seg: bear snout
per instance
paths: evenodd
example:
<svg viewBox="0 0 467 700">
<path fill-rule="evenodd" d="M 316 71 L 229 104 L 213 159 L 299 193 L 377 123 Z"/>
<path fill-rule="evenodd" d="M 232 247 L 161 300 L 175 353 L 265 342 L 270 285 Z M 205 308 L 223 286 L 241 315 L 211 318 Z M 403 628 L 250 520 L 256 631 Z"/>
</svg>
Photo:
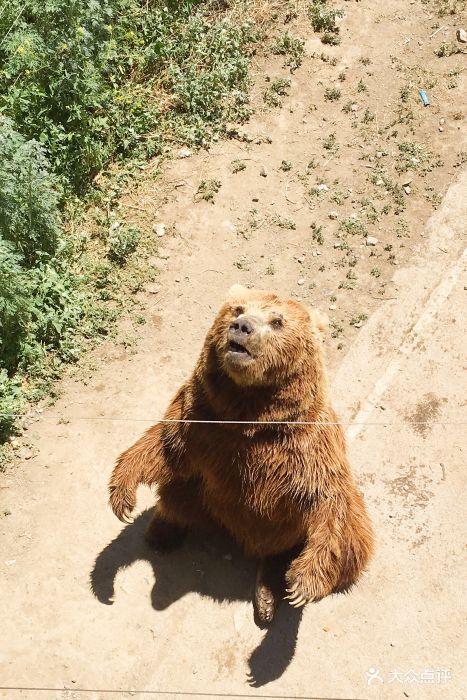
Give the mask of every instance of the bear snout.
<svg viewBox="0 0 467 700">
<path fill-rule="evenodd" d="M 255 320 L 251 317 L 245 316 L 241 316 L 231 323 L 229 329 L 229 334 L 230 338 L 235 339 L 244 339 L 251 335 L 255 330 Z"/>
</svg>

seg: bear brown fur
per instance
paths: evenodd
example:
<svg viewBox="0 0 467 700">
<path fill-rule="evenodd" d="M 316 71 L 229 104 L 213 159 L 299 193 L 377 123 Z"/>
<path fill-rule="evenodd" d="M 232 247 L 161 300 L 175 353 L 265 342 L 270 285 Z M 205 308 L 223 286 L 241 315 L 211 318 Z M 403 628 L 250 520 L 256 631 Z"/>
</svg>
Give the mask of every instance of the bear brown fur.
<svg viewBox="0 0 467 700">
<path fill-rule="evenodd" d="M 293 300 L 279 298 L 276 294 L 234 286 L 213 323 L 192 376 L 179 388 L 164 417 L 174 422 L 159 422 L 119 457 L 110 481 L 110 504 L 116 516 L 125 521 L 135 506 L 137 486 L 141 483 L 158 486 L 158 503 L 146 539 L 158 549 L 168 549 L 181 541 L 186 529 L 222 525 L 247 552 L 261 561 L 256 590 L 257 611 L 262 621 L 270 621 L 282 592 L 274 578 L 284 577 L 291 604 L 298 606 L 354 584 L 366 565 L 373 551 L 373 532 L 361 495 L 354 483 L 347 458 L 343 431 L 330 404 L 322 348 L 322 335 L 327 318 Z"/>
</svg>

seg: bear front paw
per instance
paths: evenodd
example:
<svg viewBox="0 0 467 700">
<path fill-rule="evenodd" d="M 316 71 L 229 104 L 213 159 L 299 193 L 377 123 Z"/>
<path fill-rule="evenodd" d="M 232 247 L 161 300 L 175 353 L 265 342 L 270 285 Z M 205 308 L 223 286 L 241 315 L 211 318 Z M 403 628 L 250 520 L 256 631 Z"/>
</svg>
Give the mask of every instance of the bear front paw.
<svg viewBox="0 0 467 700">
<path fill-rule="evenodd" d="M 290 571 L 286 576 L 286 590 L 288 594 L 285 597 L 293 607 L 300 607 L 310 602 L 321 599 L 331 592 L 331 588 L 323 581 L 321 581 L 311 573 L 306 575 L 300 574 L 294 574 Z"/>
<path fill-rule="evenodd" d="M 134 522 L 134 519 L 130 516 L 136 504 L 136 500 L 127 493 L 123 494 L 118 489 L 110 489 L 110 495 L 109 502 L 113 512 L 119 520 L 125 523 L 130 524 Z"/>
</svg>

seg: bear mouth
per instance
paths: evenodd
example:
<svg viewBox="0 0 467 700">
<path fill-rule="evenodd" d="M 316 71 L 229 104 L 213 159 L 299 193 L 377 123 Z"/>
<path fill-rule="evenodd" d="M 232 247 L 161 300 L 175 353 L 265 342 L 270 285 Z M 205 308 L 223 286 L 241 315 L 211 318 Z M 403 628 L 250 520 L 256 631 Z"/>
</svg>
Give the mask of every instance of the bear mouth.
<svg viewBox="0 0 467 700">
<path fill-rule="evenodd" d="M 233 359 L 238 360 L 248 360 L 253 358 L 251 354 L 246 347 L 235 341 L 230 340 L 228 344 L 227 352 L 229 356 Z"/>
</svg>

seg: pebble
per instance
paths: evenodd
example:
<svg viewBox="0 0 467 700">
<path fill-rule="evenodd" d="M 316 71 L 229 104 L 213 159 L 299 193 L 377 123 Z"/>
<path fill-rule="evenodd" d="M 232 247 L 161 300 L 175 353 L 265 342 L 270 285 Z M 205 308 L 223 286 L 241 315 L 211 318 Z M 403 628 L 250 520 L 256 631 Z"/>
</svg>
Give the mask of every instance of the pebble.
<svg viewBox="0 0 467 700">
<path fill-rule="evenodd" d="M 260 176 L 265 177 L 267 177 L 268 174 L 265 166 L 263 164 L 260 169 Z"/>
<path fill-rule="evenodd" d="M 336 308 L 337 308 L 335 304 L 330 304 L 332 305 L 329 305 L 328 309 L 331 310 L 336 310 Z"/>
<path fill-rule="evenodd" d="M 409 185 L 404 185 L 403 188 L 405 193 L 408 195 L 411 193 L 411 189 Z"/>
<path fill-rule="evenodd" d="M 329 219 L 333 220 L 337 220 L 339 216 L 338 213 L 339 212 L 333 211 L 329 213 Z"/>
<path fill-rule="evenodd" d="M 162 237 L 165 235 L 166 231 L 166 227 L 164 223 L 153 224 L 153 231 L 155 232 L 158 237 Z"/>
<path fill-rule="evenodd" d="M 379 241 L 380 240 L 375 237 L 371 236 L 367 236 L 366 241 L 366 246 L 376 246 L 378 243 Z"/>
<path fill-rule="evenodd" d="M 325 184 L 319 184 L 316 189 L 319 191 L 328 191 L 329 189 L 329 187 Z"/>
<path fill-rule="evenodd" d="M 459 28 L 456 33 L 458 41 L 462 43 L 467 43 L 467 33 L 464 29 L 460 28 Z"/>
<path fill-rule="evenodd" d="M 181 279 L 180 277 L 176 277 L 175 280 L 175 282 L 179 283 L 180 281 L 181 283 Z"/>
<path fill-rule="evenodd" d="M 178 158 L 182 159 L 190 157 L 192 155 L 192 151 L 191 150 L 186 148 L 183 148 L 178 151 Z"/>
<path fill-rule="evenodd" d="M 304 278 L 300 278 L 297 282 L 298 285 L 301 286 L 305 283 L 305 279 Z"/>
</svg>

